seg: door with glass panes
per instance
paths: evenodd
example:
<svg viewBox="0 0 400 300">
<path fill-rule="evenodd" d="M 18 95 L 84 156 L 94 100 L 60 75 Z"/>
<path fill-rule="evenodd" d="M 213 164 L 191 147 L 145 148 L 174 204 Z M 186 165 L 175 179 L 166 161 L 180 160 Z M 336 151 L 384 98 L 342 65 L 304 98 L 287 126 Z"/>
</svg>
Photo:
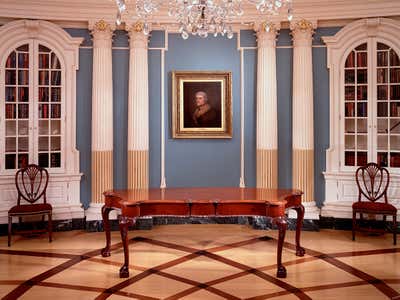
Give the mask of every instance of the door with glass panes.
<svg viewBox="0 0 400 300">
<path fill-rule="evenodd" d="M 10 50 L 9 54 L 3 61 L 1 72 L 2 99 L 4 130 L 3 135 L 1 167 L 3 171 L 10 171 L 26 166 L 32 162 L 43 167 L 59 170 L 63 169 L 63 117 L 64 113 L 63 100 L 63 68 L 57 55 L 52 50 L 36 40 L 31 40 Z"/>
<path fill-rule="evenodd" d="M 344 109 L 342 125 L 343 131 L 343 143 L 342 160 L 345 169 L 364 165 L 368 162 L 376 162 L 384 167 L 400 168 L 400 62 L 398 53 L 387 44 L 372 38 L 351 50 L 345 61 L 343 75 L 344 87 Z"/>
</svg>

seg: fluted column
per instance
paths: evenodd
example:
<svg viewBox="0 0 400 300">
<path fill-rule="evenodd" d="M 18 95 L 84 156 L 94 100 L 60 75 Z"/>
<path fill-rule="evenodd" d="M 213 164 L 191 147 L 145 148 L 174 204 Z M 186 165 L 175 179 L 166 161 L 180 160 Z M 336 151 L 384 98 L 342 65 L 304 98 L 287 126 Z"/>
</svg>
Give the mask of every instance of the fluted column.
<svg viewBox="0 0 400 300">
<path fill-rule="evenodd" d="M 129 82 L 128 111 L 128 188 L 148 188 L 148 180 L 149 176 L 148 169 L 149 137 L 149 114 L 148 81 L 148 38 L 143 32 L 143 23 L 139 22 L 129 27 L 130 49 Z"/>
<path fill-rule="evenodd" d="M 314 26 L 310 21 L 302 20 L 291 25 L 293 40 L 293 122 L 293 188 L 301 189 L 304 193 L 303 198 L 303 202 L 308 202 L 315 206 L 314 191 L 314 144 L 313 89 L 312 49 L 312 42 L 314 30 Z"/>
<path fill-rule="evenodd" d="M 92 168 L 92 194 L 91 203 L 100 203 L 104 202 L 102 193 L 106 190 L 113 188 L 113 91 L 112 68 L 112 42 L 113 30 L 107 22 L 102 20 L 90 26 L 93 39 L 93 70 L 92 93 L 92 160 L 91 164 Z"/>
<path fill-rule="evenodd" d="M 262 188 L 277 188 L 278 182 L 278 174 L 277 170 L 278 154 L 277 115 L 277 90 L 276 67 L 276 39 L 278 28 L 273 24 L 267 23 L 263 23 L 260 27 L 257 34 L 258 48 L 257 85 L 257 187 Z"/>
</svg>

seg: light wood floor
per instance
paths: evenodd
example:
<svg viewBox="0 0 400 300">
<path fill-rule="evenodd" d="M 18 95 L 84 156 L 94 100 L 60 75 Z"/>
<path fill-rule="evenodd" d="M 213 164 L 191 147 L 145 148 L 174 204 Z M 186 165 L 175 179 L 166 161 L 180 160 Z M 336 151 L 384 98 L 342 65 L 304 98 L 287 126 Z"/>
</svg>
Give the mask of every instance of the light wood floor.
<svg viewBox="0 0 400 300">
<path fill-rule="evenodd" d="M 400 299 L 400 247 L 392 246 L 392 235 L 374 236 L 358 234 L 356 242 L 351 241 L 351 233 L 347 231 L 322 230 L 318 232 L 302 232 L 302 243 L 307 253 L 303 258 L 295 256 L 292 246 L 294 242 L 294 232 L 288 231 L 283 256 L 288 273 L 287 279 L 275 278 L 276 246 L 277 231 L 254 230 L 246 225 L 176 225 L 160 226 L 148 231 L 130 231 L 130 254 L 131 258 L 130 275 L 129 279 L 119 279 L 118 271 L 123 259 L 123 255 L 118 232 L 112 232 L 112 242 L 114 249 L 108 258 L 101 258 L 99 251 L 104 245 L 104 233 L 87 233 L 82 231 L 56 232 L 52 243 L 48 243 L 46 235 L 34 238 L 13 237 L 12 246 L 7 248 L 6 237 L 0 237 L 0 296 L 4 299 L 72 299 L 76 300 L 93 299 L 282 299 Z"/>
</svg>

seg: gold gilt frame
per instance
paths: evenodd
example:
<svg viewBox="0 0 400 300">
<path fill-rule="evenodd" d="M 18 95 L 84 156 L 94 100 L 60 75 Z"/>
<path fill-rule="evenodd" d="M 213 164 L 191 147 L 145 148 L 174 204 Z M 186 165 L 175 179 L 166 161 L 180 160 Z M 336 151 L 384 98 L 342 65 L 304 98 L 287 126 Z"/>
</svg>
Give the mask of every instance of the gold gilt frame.
<svg viewBox="0 0 400 300">
<path fill-rule="evenodd" d="M 197 139 L 213 138 L 232 138 L 232 74 L 228 71 L 172 71 L 172 138 L 186 139 L 191 138 Z M 197 108 L 194 96 L 199 90 L 214 96 L 206 102 L 209 104 L 208 109 L 212 109 L 216 120 L 212 126 L 208 127 L 206 122 L 202 125 L 198 125 L 188 124 L 192 121 L 198 124 L 197 117 L 195 122 L 194 112 Z M 190 110 L 191 106 L 194 109 Z"/>
</svg>

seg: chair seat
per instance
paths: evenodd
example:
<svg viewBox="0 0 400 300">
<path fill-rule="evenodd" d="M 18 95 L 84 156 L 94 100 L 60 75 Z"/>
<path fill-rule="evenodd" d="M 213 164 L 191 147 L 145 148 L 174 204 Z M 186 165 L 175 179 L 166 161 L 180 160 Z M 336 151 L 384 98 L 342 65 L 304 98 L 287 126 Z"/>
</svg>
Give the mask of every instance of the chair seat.
<svg viewBox="0 0 400 300">
<path fill-rule="evenodd" d="M 372 202 L 360 201 L 359 202 L 355 202 L 352 206 L 353 210 L 360 211 L 364 211 L 373 213 L 375 212 L 381 214 L 387 213 L 390 214 L 394 214 L 397 212 L 397 208 L 391 204 L 379 202 Z"/>
<path fill-rule="evenodd" d="M 41 214 L 48 213 L 52 211 L 52 207 L 50 204 L 46 203 L 41 203 L 43 204 L 37 204 L 21 205 L 17 205 L 11 208 L 8 213 L 10 215 L 26 215 Z"/>
</svg>

